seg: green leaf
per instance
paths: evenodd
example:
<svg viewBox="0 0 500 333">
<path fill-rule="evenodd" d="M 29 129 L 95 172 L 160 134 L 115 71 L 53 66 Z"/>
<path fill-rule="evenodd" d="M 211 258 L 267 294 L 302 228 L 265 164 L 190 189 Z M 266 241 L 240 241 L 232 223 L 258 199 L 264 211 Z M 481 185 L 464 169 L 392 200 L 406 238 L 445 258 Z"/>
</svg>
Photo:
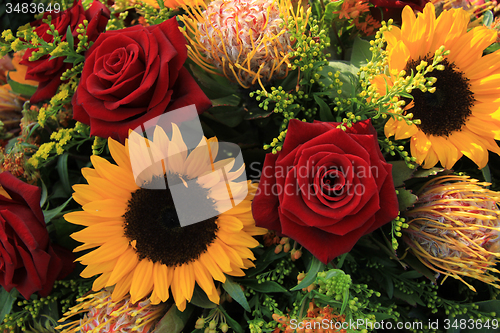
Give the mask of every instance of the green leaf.
<svg viewBox="0 0 500 333">
<path fill-rule="evenodd" d="M 226 292 L 247 311 L 249 312 L 251 311 L 245 295 L 239 284 L 234 282 L 229 276 L 226 276 L 226 280 L 224 284 L 223 282 L 223 287 Z"/>
<path fill-rule="evenodd" d="M 241 123 L 245 114 L 245 112 L 242 107 L 238 106 L 230 106 L 215 106 L 206 111 L 204 115 L 217 121 L 229 127 L 235 127 Z"/>
<path fill-rule="evenodd" d="M 382 276 L 383 282 L 383 287 L 386 291 L 389 299 L 392 299 L 394 294 L 394 284 L 392 278 L 389 276 L 384 276 L 386 275 Z"/>
<path fill-rule="evenodd" d="M 324 15 L 324 19 L 327 26 L 332 21 L 334 16 L 333 12 L 336 12 L 340 10 L 342 3 L 343 2 L 335 1 L 333 2 L 329 2 L 325 7 Z"/>
<path fill-rule="evenodd" d="M 230 317 L 222 306 L 220 306 L 219 309 L 224 315 L 226 319 L 228 325 L 234 332 L 239 333 L 244 333 L 244 331 L 240 324 Z"/>
<path fill-rule="evenodd" d="M 1 288 L 0 293 L 0 323 L 2 323 L 6 315 L 9 314 L 16 299 L 17 299 L 18 291 L 14 288 L 9 292 L 8 292 L 2 287 L 0 287 Z"/>
<path fill-rule="evenodd" d="M 486 182 L 491 183 L 492 183 L 492 179 L 490 169 L 488 164 L 486 164 L 486 166 L 482 169 L 481 170 L 483 176 Z"/>
<path fill-rule="evenodd" d="M 41 182 L 41 187 L 42 187 L 40 203 L 40 207 L 43 207 L 47 199 L 48 193 L 47 187 L 46 186 L 42 179 Z"/>
<path fill-rule="evenodd" d="M 257 119 L 266 118 L 273 114 L 273 111 L 267 110 L 262 109 L 257 106 L 249 106 L 248 110 L 249 111 L 245 113 L 244 119 L 247 120 Z"/>
<path fill-rule="evenodd" d="M 7 82 L 10 86 L 12 90 L 16 93 L 20 94 L 27 97 L 31 97 L 36 91 L 38 86 L 34 86 L 20 83 L 11 79 L 9 74 L 7 71 Z"/>
<path fill-rule="evenodd" d="M 377 322 L 381 322 L 383 320 L 390 319 L 394 319 L 398 318 L 394 316 L 386 313 L 381 313 L 377 312 L 372 314 L 376 315 L 375 316 Z"/>
<path fill-rule="evenodd" d="M 332 111 L 324 100 L 316 94 L 313 95 L 313 96 L 316 103 L 318 104 L 320 113 L 320 120 L 323 121 L 333 122 L 335 119 L 332 114 Z"/>
<path fill-rule="evenodd" d="M 212 99 L 213 106 L 239 106 L 241 102 L 241 97 L 235 94 L 231 94 L 220 98 L 214 99 Z"/>
<path fill-rule="evenodd" d="M 327 73 L 332 72 L 334 75 L 337 71 L 341 73 L 340 74 L 338 79 L 343 82 L 342 91 L 342 96 L 347 97 L 351 97 L 355 95 L 355 86 L 359 80 L 357 75 L 359 68 L 349 63 L 341 61 L 330 61 L 328 65 L 323 67 L 323 70 L 318 73 L 325 77 L 329 78 Z"/>
<path fill-rule="evenodd" d="M 404 301 L 413 306 L 419 305 L 424 306 L 425 306 L 420 297 L 417 293 L 407 294 L 398 289 L 394 289 L 394 297 L 395 297 Z"/>
<path fill-rule="evenodd" d="M 356 37 L 354 41 L 351 59 L 350 60 L 351 64 L 359 68 L 366 65 L 372 57 L 372 53 L 370 50 L 371 46 L 369 42 L 358 37 Z"/>
<path fill-rule="evenodd" d="M 417 258 L 412 254 L 408 253 L 404 259 L 404 262 L 411 266 L 414 270 L 420 273 L 430 280 L 432 283 L 436 283 L 436 280 L 435 273 L 433 272 L 426 266 Z"/>
<path fill-rule="evenodd" d="M 413 177 L 416 178 L 427 178 L 427 177 L 435 175 L 445 170 L 446 169 L 435 167 L 428 169 L 420 169 L 414 172 Z"/>
<path fill-rule="evenodd" d="M 406 272 L 400 275 L 400 278 L 405 279 L 414 279 L 419 278 L 423 276 L 423 274 L 415 270 L 411 270 Z"/>
<path fill-rule="evenodd" d="M 61 212 L 73 198 L 71 196 L 66 202 L 59 206 L 53 209 L 49 210 L 44 210 L 43 212 L 46 224 L 47 223 L 48 223 L 55 217 L 59 214 L 61 213 Z"/>
<path fill-rule="evenodd" d="M 63 189 L 69 196 L 72 192 L 71 187 L 69 180 L 68 165 L 68 158 L 69 154 L 67 153 L 63 153 L 65 154 L 60 155 L 58 159 L 57 165 L 57 169 L 59 177 L 63 185 Z"/>
<path fill-rule="evenodd" d="M 224 77 L 217 75 L 208 73 L 197 66 L 190 64 L 189 68 L 192 73 L 194 77 L 199 83 L 200 87 L 210 100 L 216 99 L 228 96 L 236 93 L 237 95 L 239 84 L 232 84 L 229 80 Z"/>
<path fill-rule="evenodd" d="M 349 300 L 349 288 L 346 288 L 343 293 L 342 298 L 342 304 L 340 314 L 344 314 L 344 312 L 347 307 Z"/>
<path fill-rule="evenodd" d="M 338 261 L 337 265 L 336 265 L 338 269 L 341 269 L 345 260 L 348 255 L 348 253 L 346 253 L 342 254 L 342 255 L 338 257 Z"/>
<path fill-rule="evenodd" d="M 313 257 L 307 273 L 303 280 L 296 286 L 289 290 L 294 291 L 301 290 L 302 288 L 306 288 L 315 281 L 318 272 L 324 269 L 325 265 L 315 257 Z"/>
<path fill-rule="evenodd" d="M 66 221 L 63 217 L 59 217 L 61 218 L 51 220 L 51 223 L 55 230 L 56 235 L 55 240 L 57 244 L 64 247 L 68 249 L 72 249 L 82 244 L 72 238 L 71 239 L 71 235 L 76 232 L 83 230 L 84 226 L 79 225 L 70 223 Z"/>
<path fill-rule="evenodd" d="M 70 50 L 74 50 L 74 39 L 72 34 L 71 27 L 68 25 L 66 33 L 66 40 L 68 44 Z"/>
<path fill-rule="evenodd" d="M 393 165 L 392 166 L 392 175 L 394 183 L 394 187 L 399 187 L 404 185 L 404 181 L 410 178 L 414 171 L 413 169 L 408 168 L 408 167 L 404 161 L 391 161 L 393 162 L 388 162 Z"/>
<path fill-rule="evenodd" d="M 406 92 L 402 91 L 398 92 L 398 94 L 402 97 L 408 98 L 413 100 L 415 98 L 412 95 Z"/>
<path fill-rule="evenodd" d="M 194 309 L 194 307 L 187 304 L 186 308 L 183 312 L 179 311 L 175 305 L 172 305 L 169 310 L 156 326 L 152 333 L 181 333 L 190 317 Z"/>
<path fill-rule="evenodd" d="M 256 291 L 264 293 L 272 293 L 279 292 L 289 294 L 288 290 L 274 281 L 265 281 L 261 283 L 260 283 L 255 279 L 239 279 L 238 282 L 247 287 L 249 287 Z"/>
<path fill-rule="evenodd" d="M 496 312 L 496 316 L 497 318 L 500 314 L 500 300 L 488 300 L 490 301 L 485 301 L 475 302 L 476 305 L 479 306 L 479 309 L 484 312 Z"/>
<path fill-rule="evenodd" d="M 165 8 L 165 5 L 163 0 L 156 0 L 157 3 L 160 9 L 160 10 Z"/>
<path fill-rule="evenodd" d="M 494 52 L 500 49 L 500 43 L 493 43 L 493 44 L 489 46 L 484 50 L 484 54 L 489 54 Z"/>
<path fill-rule="evenodd" d="M 278 259 L 280 259 L 288 255 L 288 254 L 284 252 L 279 252 L 281 253 L 277 254 L 274 252 L 274 247 L 269 247 L 262 255 L 258 257 L 257 261 L 254 262 L 255 266 L 255 267 L 249 270 L 248 269 L 247 275 L 248 277 L 252 277 L 260 273 L 266 269 L 271 263 Z"/>
<path fill-rule="evenodd" d="M 492 24 L 494 17 L 493 12 L 490 10 L 483 12 L 482 19 L 483 17 L 482 21 L 483 25 L 488 27 Z"/>
<path fill-rule="evenodd" d="M 205 292 L 197 285 L 195 285 L 195 287 L 192 298 L 190 302 L 198 307 L 208 309 L 214 308 L 218 305 L 212 302 L 211 302 Z"/>
<path fill-rule="evenodd" d="M 397 194 L 399 205 L 399 210 L 402 212 L 406 211 L 409 207 L 413 207 L 418 198 L 417 196 L 413 194 L 410 190 L 402 189 L 398 189 L 398 194 Z"/>
</svg>

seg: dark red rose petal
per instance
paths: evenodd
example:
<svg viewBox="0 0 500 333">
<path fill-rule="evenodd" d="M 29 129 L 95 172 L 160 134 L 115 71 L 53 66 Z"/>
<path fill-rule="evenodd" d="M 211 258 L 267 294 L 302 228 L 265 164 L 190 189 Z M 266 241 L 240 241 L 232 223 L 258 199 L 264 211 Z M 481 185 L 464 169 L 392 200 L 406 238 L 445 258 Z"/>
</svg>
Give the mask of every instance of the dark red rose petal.
<svg viewBox="0 0 500 333">
<path fill-rule="evenodd" d="M 271 169 L 275 174 L 263 174 L 252 208 L 257 226 L 270 228 L 297 241 L 325 264 L 342 253 L 349 252 L 360 237 L 372 231 L 395 218 L 398 213 L 398 205 L 391 174 L 391 165 L 385 162 L 378 145 L 376 133 L 369 120 L 356 123 L 345 131 L 336 128 L 340 123 L 328 123 L 316 122 L 312 124 L 291 120 L 282 150 L 276 156 L 266 157 L 265 168 Z M 268 190 L 275 185 L 280 193 L 274 193 Z M 343 190 L 339 196 L 338 190 Z"/>
<path fill-rule="evenodd" d="M 167 112 L 176 110 L 194 104 L 199 114 L 210 107 L 211 103 L 188 72 L 183 66 L 187 56 L 186 40 L 180 31 L 176 20 L 174 18 L 157 25 L 145 27 L 139 26 L 108 32 L 99 36 L 86 55 L 86 60 L 78 88 L 72 101 L 74 119 L 90 125 L 92 135 L 114 138 L 123 142 L 128 135 L 129 129 L 134 129 Z M 182 115 L 173 121 L 180 123 L 188 118 Z"/>
<path fill-rule="evenodd" d="M 50 292 L 56 278 L 64 278 L 74 267 L 72 255 L 67 249 L 64 255 L 59 256 L 54 250 L 49 238 L 40 204 L 40 188 L 23 182 L 7 172 L 2 172 L 0 176 L 0 184 L 10 197 L 0 196 L 0 284 L 8 291 L 15 287 L 27 300 L 35 291 L 47 296 Z"/>
</svg>

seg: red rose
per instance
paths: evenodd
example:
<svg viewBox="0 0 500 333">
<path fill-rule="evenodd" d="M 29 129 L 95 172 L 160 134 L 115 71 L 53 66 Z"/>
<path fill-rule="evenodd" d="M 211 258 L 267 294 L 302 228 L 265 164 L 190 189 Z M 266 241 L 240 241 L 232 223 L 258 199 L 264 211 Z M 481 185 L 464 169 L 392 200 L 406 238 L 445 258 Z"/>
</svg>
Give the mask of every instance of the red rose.
<svg viewBox="0 0 500 333">
<path fill-rule="evenodd" d="M 111 137 L 123 142 L 129 131 L 162 114 L 186 106 L 195 104 L 199 114 L 211 106 L 211 102 L 206 96 L 183 65 L 187 58 L 186 40 L 180 31 L 176 19 L 173 18 L 158 25 L 145 27 L 135 26 L 120 30 L 110 31 L 100 35 L 87 54 L 80 82 L 73 99 L 74 119 L 91 126 L 91 134 L 101 137 Z M 176 119 L 177 123 L 185 119 Z"/>
<path fill-rule="evenodd" d="M 321 261 L 327 263 L 337 256 L 350 251 L 360 237 L 373 231 L 396 217 L 399 209 L 391 172 L 392 166 L 385 162 L 378 145 L 376 132 L 369 120 L 357 123 L 345 131 L 335 128 L 340 123 L 326 123 L 322 122 L 306 123 L 291 119 L 282 150 L 276 154 L 267 154 L 258 190 L 252 205 L 253 214 L 257 226 L 275 230 L 295 240 L 307 249 Z"/>
<path fill-rule="evenodd" d="M 62 41 L 66 41 L 66 36 L 67 28 L 70 27 L 76 44 L 78 43 L 77 32 L 78 25 L 83 23 L 84 19 L 88 21 L 87 35 L 89 41 L 94 41 L 100 33 L 105 30 L 110 14 L 109 9 L 97 0 L 93 2 L 89 9 L 85 11 L 80 0 L 67 10 L 58 13 L 50 12 L 45 12 L 43 17 L 44 21 L 51 14 L 51 23 L 62 37 Z M 35 103 L 48 99 L 55 95 L 57 89 L 61 82 L 60 77 L 66 70 L 72 67 L 72 64 L 64 62 L 65 57 L 59 57 L 49 60 L 51 55 L 45 55 L 34 61 L 29 60 L 33 52 L 39 50 L 30 48 L 24 54 L 23 59 L 20 63 L 28 67 L 26 75 L 26 79 L 40 82 L 37 90 L 30 100 Z M 41 19 L 31 23 L 31 27 L 36 27 L 34 30 L 39 37 L 47 42 L 53 42 L 53 36 L 46 32 L 50 31 L 48 23 L 43 23 Z"/>
<path fill-rule="evenodd" d="M 425 5 L 430 0 L 402 0 L 404 1 L 396 0 L 369 0 L 375 6 L 370 8 L 370 11 L 373 17 L 380 22 L 382 20 L 386 21 L 392 18 L 396 23 L 401 23 L 402 19 L 401 17 L 403 8 L 408 5 L 414 10 L 422 12 Z"/>
<path fill-rule="evenodd" d="M 8 291 L 15 287 L 28 300 L 33 293 L 38 291 L 42 297 L 49 295 L 55 280 L 63 278 L 71 272 L 74 266 L 73 261 L 74 257 L 70 251 L 49 242 L 49 238 L 40 204 L 41 191 L 38 187 L 24 183 L 7 172 L 2 172 L 0 177 L 0 285 Z"/>
</svg>

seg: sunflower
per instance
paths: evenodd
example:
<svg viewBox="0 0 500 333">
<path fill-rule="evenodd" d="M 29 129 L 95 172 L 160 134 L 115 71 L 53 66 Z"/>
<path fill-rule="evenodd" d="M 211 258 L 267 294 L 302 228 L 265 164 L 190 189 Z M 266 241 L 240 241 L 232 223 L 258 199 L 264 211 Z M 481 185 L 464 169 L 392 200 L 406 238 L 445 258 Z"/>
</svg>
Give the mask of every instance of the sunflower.
<svg viewBox="0 0 500 333">
<path fill-rule="evenodd" d="M 169 299 L 169 287 L 179 310 L 183 311 L 193 295 L 195 281 L 204 291 L 213 303 L 219 303 L 219 296 L 213 280 L 225 282 L 226 275 L 245 276 L 243 269 L 253 267 L 251 260 L 255 259 L 250 249 L 260 244 L 251 236 L 264 234 L 266 230 L 255 226 L 251 211 L 251 205 L 256 189 L 250 182 L 235 182 L 236 178 L 244 172 L 244 166 L 233 172 L 222 173 L 213 171 L 222 169 L 231 170 L 234 164 L 233 158 L 213 162 L 218 155 L 219 145 L 216 138 L 207 139 L 203 137 L 198 146 L 189 153 L 180 131 L 174 124 L 171 140 L 160 127 L 156 127 L 152 142 L 132 130 L 124 146 L 112 139 L 108 141 L 110 152 L 117 166 L 98 156 L 90 157 L 94 167 L 81 170 L 89 185 L 75 185 L 73 197 L 84 210 L 65 214 L 66 221 L 87 227 L 81 231 L 74 233 L 72 237 L 83 244 L 74 250 L 79 251 L 96 248 L 78 259 L 86 268 L 80 275 L 86 279 L 101 274 L 93 283 L 93 290 L 98 291 L 105 287 L 114 286 L 112 300 L 120 300 L 129 292 L 132 304 L 147 296 L 154 305 Z M 206 212 L 193 218 L 201 222 L 181 227 L 177 211 Z M 173 187 L 178 195 L 179 188 L 185 188 L 184 205 L 178 209 Z M 143 162 L 150 156 L 157 162 L 149 166 Z M 241 202 L 235 206 L 236 198 L 242 194 Z"/>
<path fill-rule="evenodd" d="M 500 155 L 500 150 L 494 140 L 500 139 L 500 50 L 482 57 L 483 50 L 496 40 L 496 32 L 484 26 L 474 28 L 468 32 L 469 14 L 461 9 L 452 9 L 444 12 L 436 19 L 434 4 L 428 3 L 421 14 L 417 18 L 409 6 L 405 7 L 402 16 L 403 21 L 401 29 L 393 26 L 391 30 L 384 32 L 387 43 L 389 73 L 399 73 L 403 70 L 407 73 L 416 72 L 416 68 L 424 61 L 432 64 L 435 55 L 442 46 L 447 50 L 440 65 L 442 70 L 435 70 L 430 74 L 437 79 L 433 86 L 436 90 L 423 92 L 418 89 L 412 90 L 413 101 L 405 106 L 404 114 L 412 112 L 414 119 L 420 119 L 420 124 L 408 123 L 402 117 L 389 119 L 384 127 L 387 138 L 394 135 L 396 140 L 410 138 L 411 155 L 415 157 L 417 162 L 427 168 L 433 167 L 439 161 L 444 167 L 450 169 L 464 154 L 481 168 L 485 167 L 488 161 L 488 149 Z M 395 74 L 390 77 L 379 75 L 372 82 L 380 93 L 385 92 L 385 79 L 391 87 L 399 76 Z"/>
</svg>

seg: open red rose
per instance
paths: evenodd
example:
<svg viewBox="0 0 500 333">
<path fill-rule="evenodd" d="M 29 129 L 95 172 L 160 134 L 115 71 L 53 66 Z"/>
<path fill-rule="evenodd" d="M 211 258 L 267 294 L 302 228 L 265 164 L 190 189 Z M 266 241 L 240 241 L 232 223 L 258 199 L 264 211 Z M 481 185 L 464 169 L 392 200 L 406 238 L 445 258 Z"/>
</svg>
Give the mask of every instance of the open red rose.
<svg viewBox="0 0 500 333">
<path fill-rule="evenodd" d="M 55 280 L 63 278 L 71 272 L 74 266 L 73 262 L 74 258 L 70 251 L 54 244 L 50 244 L 49 238 L 40 204 L 41 191 L 39 187 L 27 184 L 4 171 L 0 176 L 0 285 L 8 291 L 15 287 L 28 300 L 33 293 L 38 291 L 42 297 L 49 296 Z"/>
<path fill-rule="evenodd" d="M 52 12 L 45 12 L 43 18 L 33 22 L 31 24 L 38 37 L 47 42 L 52 42 L 54 37 L 46 32 L 50 30 L 48 24 L 41 21 L 47 19 L 50 14 L 51 22 L 62 38 L 62 41 L 66 41 L 66 35 L 67 29 L 69 26 L 76 43 L 78 42 L 77 35 L 77 27 L 85 20 L 89 21 L 87 31 L 88 41 L 94 41 L 100 33 L 105 30 L 110 14 L 109 9 L 99 1 L 95 0 L 92 4 L 89 9 L 85 11 L 80 0 L 67 10 L 58 13 Z M 26 75 L 26 80 L 33 80 L 39 82 L 37 90 L 30 100 L 35 103 L 51 98 L 56 93 L 57 89 L 61 82 L 60 77 L 66 70 L 72 67 L 72 64 L 64 62 L 65 57 L 58 57 L 50 60 L 51 55 L 45 55 L 34 61 L 28 60 L 37 49 L 30 48 L 24 54 L 23 59 L 20 63 L 28 67 Z"/>
<path fill-rule="evenodd" d="M 350 251 L 360 237 L 373 231 L 396 217 L 399 209 L 391 172 L 392 166 L 385 162 L 378 145 L 376 132 L 369 120 L 357 123 L 345 131 L 335 128 L 339 124 L 322 122 L 306 123 L 296 120 L 290 120 L 286 138 L 281 151 L 276 154 L 267 154 L 258 190 L 252 205 L 253 214 L 257 226 L 274 230 L 295 240 L 307 249 L 321 261 L 325 263 L 342 254 Z"/>
<path fill-rule="evenodd" d="M 414 10 L 422 12 L 425 5 L 430 0 L 368 0 L 375 6 L 370 8 L 371 15 L 380 22 L 383 20 L 387 21 L 392 18 L 395 22 L 400 24 L 402 21 L 402 17 L 401 17 L 404 6 L 410 6 Z"/>
<path fill-rule="evenodd" d="M 164 113 L 194 104 L 199 115 L 212 104 L 183 65 L 187 58 L 186 40 L 180 31 L 176 19 L 172 18 L 158 25 L 145 27 L 135 26 L 120 30 L 110 31 L 100 35 L 94 44 L 88 51 L 79 86 L 73 98 L 74 119 L 91 126 L 91 134 L 101 137 L 111 137 L 123 142 L 128 135 L 129 129 L 135 129 L 150 120 Z M 176 119 L 177 124 L 186 119 Z"/>
</svg>

